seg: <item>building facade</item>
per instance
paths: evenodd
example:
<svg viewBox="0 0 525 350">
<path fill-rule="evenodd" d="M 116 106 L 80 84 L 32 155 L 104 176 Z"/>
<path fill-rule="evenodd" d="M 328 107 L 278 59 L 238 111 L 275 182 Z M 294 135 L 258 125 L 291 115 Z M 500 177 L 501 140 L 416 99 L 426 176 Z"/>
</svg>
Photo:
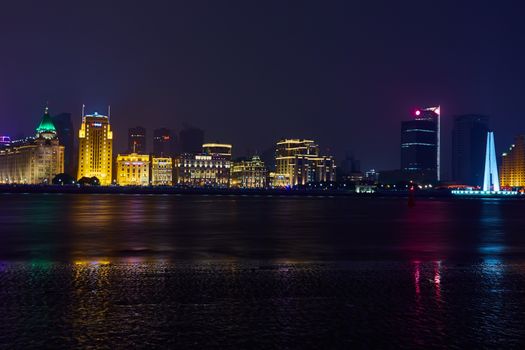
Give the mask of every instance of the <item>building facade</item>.
<svg viewBox="0 0 525 350">
<path fill-rule="evenodd" d="M 173 163 L 171 157 L 157 157 L 153 156 L 151 159 L 151 185 L 156 186 L 171 186 L 173 183 Z"/>
<path fill-rule="evenodd" d="M 229 187 L 230 181 L 231 160 L 221 155 L 192 154 L 184 153 L 174 159 L 175 178 L 175 182 L 180 185 L 195 187 L 217 187 L 224 188 Z"/>
<path fill-rule="evenodd" d="M 146 129 L 140 126 L 128 129 L 128 153 L 132 153 L 143 154 L 147 153 L 146 150 L 147 149 L 146 144 Z"/>
<path fill-rule="evenodd" d="M 478 115 L 462 115 L 454 118 L 454 125 L 452 135 L 452 178 L 456 183 L 473 186 L 482 186 L 483 180 L 484 163 L 487 133 L 489 130 L 488 124 L 490 119 L 486 116 Z"/>
<path fill-rule="evenodd" d="M 232 145 L 230 144 L 214 143 L 206 143 L 202 145 L 202 150 L 203 154 L 210 155 L 219 155 L 231 160 L 232 156 Z"/>
<path fill-rule="evenodd" d="M 439 166 L 438 161 L 439 157 L 438 146 L 438 127 L 439 115 L 433 111 L 424 109 L 426 110 L 417 110 L 414 114 L 414 120 L 404 121 L 401 124 L 401 169 L 406 175 L 407 180 L 416 178 L 420 181 L 427 182 L 434 182 L 439 181 Z"/>
<path fill-rule="evenodd" d="M 525 135 L 520 135 L 515 138 L 514 144 L 510 147 L 508 151 L 502 154 L 502 160 L 500 174 L 500 179 L 501 187 L 525 187 Z"/>
<path fill-rule="evenodd" d="M 117 155 L 116 164 L 117 169 L 116 176 L 117 183 L 121 186 L 148 186 L 150 183 L 150 159 L 149 155 L 133 153 L 125 155 Z"/>
<path fill-rule="evenodd" d="M 78 172 L 77 179 L 84 177 L 95 177 L 99 180 L 101 185 L 110 185 L 112 181 L 112 165 L 113 161 L 112 156 L 112 147 L 113 135 L 108 117 L 95 112 L 93 115 L 83 115 L 79 134 L 79 143 Z"/>
<path fill-rule="evenodd" d="M 331 156 L 323 156 L 319 154 L 319 147 L 313 140 L 297 139 L 285 139 L 278 142 L 276 146 L 276 164 L 275 177 L 283 179 L 288 179 L 289 183 L 284 186 L 290 186 L 303 185 L 314 182 L 326 182 L 335 181 L 336 169 L 334 158 Z"/>
<path fill-rule="evenodd" d="M 231 187 L 236 188 L 265 188 L 267 185 L 267 170 L 264 163 L 259 156 L 254 156 L 249 160 L 245 160 L 233 163 L 231 170 Z"/>
<path fill-rule="evenodd" d="M 159 157 L 172 157 L 175 152 L 175 140 L 173 135 L 170 129 L 164 128 L 154 129 L 153 136 L 153 155 Z"/>
<path fill-rule="evenodd" d="M 46 107 L 45 112 L 39 125 L 36 130 L 36 136 L 11 142 L 0 149 L 0 183 L 35 184 L 51 184 L 53 177 L 58 174 L 63 173 L 64 169 L 64 146 L 60 145 L 57 136 L 57 132 Z"/>
</svg>

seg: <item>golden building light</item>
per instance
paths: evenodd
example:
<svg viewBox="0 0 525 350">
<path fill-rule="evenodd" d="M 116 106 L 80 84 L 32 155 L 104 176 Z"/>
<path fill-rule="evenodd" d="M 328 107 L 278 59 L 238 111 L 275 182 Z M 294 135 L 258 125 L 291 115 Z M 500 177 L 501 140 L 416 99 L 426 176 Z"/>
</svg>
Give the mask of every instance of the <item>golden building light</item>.
<svg viewBox="0 0 525 350">
<path fill-rule="evenodd" d="M 156 186 L 171 186 L 173 182 L 173 163 L 171 157 L 152 157 L 151 162 L 151 185 Z"/>
<path fill-rule="evenodd" d="M 275 155 L 276 165 L 276 170 L 273 175 L 272 184 L 275 187 L 302 185 L 312 182 L 324 182 L 335 181 L 335 172 L 336 168 L 333 156 L 322 156 L 319 151 L 319 147 L 313 140 L 301 139 L 285 139 L 277 142 Z"/>
<path fill-rule="evenodd" d="M 175 178 L 175 182 L 180 185 L 195 187 L 201 187 L 205 186 L 222 188 L 229 187 L 230 181 L 230 175 L 231 161 L 229 157 L 217 154 L 208 155 L 206 154 L 192 154 L 184 153 L 174 159 Z"/>
<path fill-rule="evenodd" d="M 46 106 L 44 114 L 39 125 L 36 130 L 36 136 L 14 141 L 5 146 L 0 149 L 0 183 L 11 183 L 32 184 L 51 183 L 54 176 L 64 171 L 64 146 L 60 145 L 55 127 Z"/>
<path fill-rule="evenodd" d="M 502 154 L 502 162 L 500 172 L 500 181 L 501 187 L 525 187 L 525 135 L 516 136 L 514 143 L 507 152 Z"/>
<path fill-rule="evenodd" d="M 259 156 L 254 156 L 249 160 L 243 160 L 239 162 L 235 162 L 232 166 L 231 171 L 231 187 L 238 188 L 265 188 L 267 184 L 267 170 L 264 163 Z"/>
<path fill-rule="evenodd" d="M 232 153 L 232 145 L 230 144 L 216 143 L 206 143 L 202 145 L 203 153 L 207 155 L 219 155 L 229 159 L 231 159 Z"/>
<path fill-rule="evenodd" d="M 148 186 L 150 183 L 150 178 L 149 174 L 150 168 L 150 159 L 149 155 L 132 153 L 125 155 L 118 155 L 116 162 L 117 172 L 116 177 L 117 183 L 121 186 Z"/>
<path fill-rule="evenodd" d="M 78 179 L 85 177 L 95 177 L 99 179 L 101 185 L 110 185 L 112 180 L 112 145 L 113 137 L 108 116 L 101 115 L 95 112 L 93 115 L 83 115 L 79 135 Z"/>
</svg>

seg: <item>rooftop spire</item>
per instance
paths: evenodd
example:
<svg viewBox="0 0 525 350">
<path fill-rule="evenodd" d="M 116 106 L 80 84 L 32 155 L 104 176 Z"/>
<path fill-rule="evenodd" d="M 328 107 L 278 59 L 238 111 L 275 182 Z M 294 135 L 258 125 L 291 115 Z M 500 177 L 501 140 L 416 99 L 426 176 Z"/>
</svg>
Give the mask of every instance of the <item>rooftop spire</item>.
<svg viewBox="0 0 525 350">
<path fill-rule="evenodd" d="M 36 129 L 37 135 L 37 136 L 41 135 L 45 137 L 46 138 L 51 138 L 55 136 L 56 134 L 56 129 L 51 117 L 49 114 L 49 110 L 47 104 L 46 105 L 45 110 L 41 120 L 40 123 Z"/>
</svg>

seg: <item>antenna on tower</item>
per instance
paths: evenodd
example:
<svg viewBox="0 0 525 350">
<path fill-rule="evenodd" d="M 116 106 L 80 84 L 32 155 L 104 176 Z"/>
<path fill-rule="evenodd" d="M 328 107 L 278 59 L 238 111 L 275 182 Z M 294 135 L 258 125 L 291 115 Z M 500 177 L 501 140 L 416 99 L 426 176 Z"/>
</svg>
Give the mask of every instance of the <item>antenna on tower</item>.
<svg viewBox="0 0 525 350">
<path fill-rule="evenodd" d="M 81 117 L 83 118 L 85 115 L 85 104 L 82 104 L 82 113 Z"/>
<path fill-rule="evenodd" d="M 108 121 L 110 119 L 111 113 L 111 107 L 112 106 L 108 105 Z"/>
</svg>

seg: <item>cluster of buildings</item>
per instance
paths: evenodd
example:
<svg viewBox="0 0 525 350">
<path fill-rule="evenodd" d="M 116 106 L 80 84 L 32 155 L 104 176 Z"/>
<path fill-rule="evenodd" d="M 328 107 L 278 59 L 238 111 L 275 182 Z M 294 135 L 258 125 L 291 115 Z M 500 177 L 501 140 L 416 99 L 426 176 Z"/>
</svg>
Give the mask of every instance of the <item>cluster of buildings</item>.
<svg viewBox="0 0 525 350">
<path fill-rule="evenodd" d="M 377 174 L 377 183 L 392 184 L 410 181 L 417 183 L 433 185 L 440 182 L 444 183 L 441 178 L 441 158 L 441 110 L 439 106 L 427 108 L 416 109 L 410 119 L 401 122 L 400 145 L 401 149 L 400 170 L 382 171 Z M 482 188 L 484 183 L 488 135 L 490 131 L 488 116 L 473 114 L 455 116 L 453 120 L 451 166 L 451 175 L 447 182 L 451 187 L 460 186 Z M 525 187 L 525 136 L 521 135 L 516 137 L 514 144 L 499 158 L 493 160 L 495 168 L 499 162 L 499 180 L 501 187 L 507 189 Z"/>
<path fill-rule="evenodd" d="M 71 116 L 66 114 L 51 117 L 47 107 L 34 136 L 20 140 L 12 140 L 8 137 L 0 137 L 0 184 L 51 184 L 56 175 L 64 173 L 75 175 L 73 180 L 85 183 L 95 183 L 105 186 L 111 185 L 130 186 L 171 186 L 235 188 L 255 188 L 300 186 L 315 182 L 333 182 L 336 178 L 336 166 L 333 156 L 321 155 L 319 147 L 313 140 L 287 139 L 277 142 L 275 149 L 275 169 L 269 169 L 257 154 L 250 158 L 233 160 L 232 155 L 232 145 L 221 143 L 205 143 L 203 130 L 187 127 L 181 130 L 177 143 L 171 130 L 164 128 L 154 130 L 152 153 L 147 150 L 147 133 L 145 128 L 139 127 L 130 128 L 128 134 L 128 148 L 126 152 L 115 154 L 113 145 L 114 137 L 109 115 L 83 113 L 78 136 L 78 148 L 76 147 Z"/>
<path fill-rule="evenodd" d="M 298 187 L 336 181 L 336 164 L 333 156 L 321 154 L 320 147 L 314 140 L 298 139 L 284 139 L 277 142 L 270 162 L 256 155 L 246 158 L 232 159 L 232 144 L 204 142 L 204 132 L 198 128 L 184 127 L 177 136 L 168 128 L 154 129 L 152 137 L 152 151 L 147 150 L 147 130 L 141 126 L 128 129 L 128 147 L 125 153 L 114 153 L 114 136 L 109 115 L 83 113 L 79 131 L 73 127 L 70 114 L 66 113 L 50 116 L 47 106 L 33 136 L 13 141 L 8 136 L 0 136 L 0 184 L 50 184 L 56 175 L 64 173 L 71 175 L 74 181 L 94 179 L 101 185 L 142 186 L 171 186 L 237 188 Z M 432 185 L 443 182 L 441 178 L 441 107 L 417 108 L 410 119 L 401 122 L 400 146 L 401 150 L 400 169 L 378 172 L 371 170 L 365 173 L 361 173 L 359 161 L 350 156 L 343 160 L 338 170 L 338 181 L 365 184 L 393 184 L 410 181 L 420 184 Z M 483 188 L 487 140 L 489 130 L 489 116 L 470 114 L 455 117 L 452 135 L 452 171 L 449 184 Z M 499 182 L 502 189 L 525 188 L 525 135 L 518 135 L 511 146 L 494 163 L 493 168 L 499 166 Z"/>
</svg>

